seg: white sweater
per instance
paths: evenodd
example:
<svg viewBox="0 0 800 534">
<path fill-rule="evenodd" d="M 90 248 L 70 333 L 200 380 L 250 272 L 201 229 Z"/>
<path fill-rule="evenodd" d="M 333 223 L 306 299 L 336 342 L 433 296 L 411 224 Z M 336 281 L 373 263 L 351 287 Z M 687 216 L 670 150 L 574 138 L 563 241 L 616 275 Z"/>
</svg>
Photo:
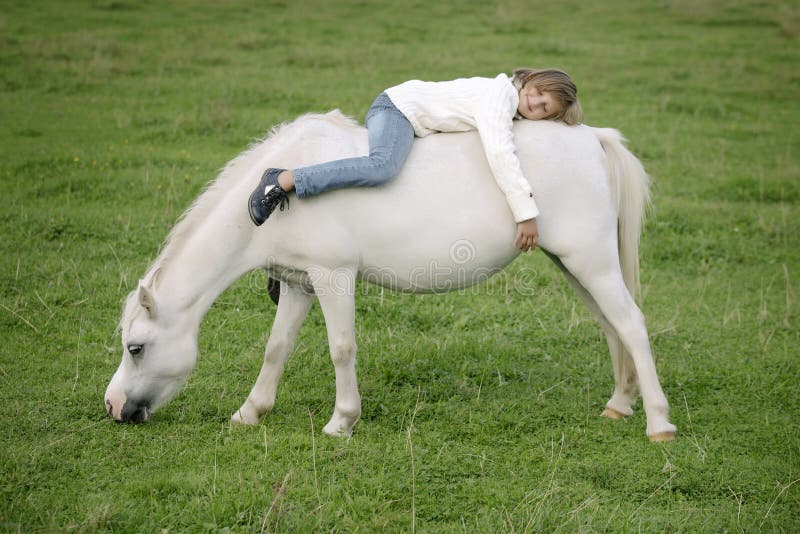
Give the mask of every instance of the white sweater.
<svg viewBox="0 0 800 534">
<path fill-rule="evenodd" d="M 427 82 L 413 80 L 385 90 L 394 105 L 408 118 L 419 138 L 435 132 L 454 132 L 477 130 L 479 134 L 491 169 L 500 189 L 505 194 L 515 220 L 519 222 L 537 217 L 539 212 L 534 200 L 530 185 L 523 175 L 520 163 L 516 155 L 512 127 L 512 122 L 517 112 L 519 101 L 518 92 L 507 75 L 501 74 L 494 78 L 473 77 L 441 82 Z"/>
</svg>

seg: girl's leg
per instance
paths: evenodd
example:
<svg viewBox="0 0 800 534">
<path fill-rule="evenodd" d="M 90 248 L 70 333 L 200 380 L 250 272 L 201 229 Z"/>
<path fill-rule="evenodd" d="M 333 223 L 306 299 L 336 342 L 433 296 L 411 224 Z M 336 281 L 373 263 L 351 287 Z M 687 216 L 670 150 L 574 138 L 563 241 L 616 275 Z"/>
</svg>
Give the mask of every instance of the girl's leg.
<svg viewBox="0 0 800 534">
<path fill-rule="evenodd" d="M 410 152 L 414 137 L 414 130 L 407 118 L 397 109 L 385 95 L 381 95 L 368 113 L 366 123 L 368 130 L 369 147 L 370 151 L 368 156 L 344 159 L 297 169 L 293 171 L 296 193 L 299 198 L 314 195 L 337 188 L 360 186 L 376 186 L 385 183 L 398 173 Z"/>
<path fill-rule="evenodd" d="M 407 118 L 396 107 L 384 92 L 377 98 L 368 112 L 366 121 L 370 151 L 369 156 L 345 159 L 289 171 L 275 168 L 267 169 L 258 185 L 249 197 L 249 214 L 254 224 L 258 226 L 264 223 L 279 205 L 282 211 L 289 201 L 286 193 L 294 189 L 299 198 L 338 188 L 352 186 L 376 186 L 384 183 L 396 175 L 407 158 L 413 144 L 414 130 Z"/>
</svg>

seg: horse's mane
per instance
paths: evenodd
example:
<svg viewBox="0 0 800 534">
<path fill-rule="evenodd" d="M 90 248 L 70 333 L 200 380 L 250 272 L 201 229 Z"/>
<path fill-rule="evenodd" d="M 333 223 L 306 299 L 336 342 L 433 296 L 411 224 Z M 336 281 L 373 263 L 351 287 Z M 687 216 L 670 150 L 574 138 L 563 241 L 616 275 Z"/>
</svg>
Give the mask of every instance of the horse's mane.
<svg viewBox="0 0 800 534">
<path fill-rule="evenodd" d="M 220 202 L 222 198 L 230 189 L 232 184 L 249 175 L 247 171 L 253 167 L 267 152 L 278 154 L 285 150 L 287 146 L 297 142 L 298 134 L 307 128 L 319 128 L 314 123 L 324 121 L 338 127 L 355 130 L 360 125 L 354 120 L 336 109 L 324 114 L 305 114 L 292 121 L 279 124 L 270 129 L 265 137 L 251 142 L 247 149 L 226 164 L 216 178 L 207 183 L 203 191 L 180 217 L 170 231 L 158 256 L 152 263 L 141 283 L 146 286 L 153 286 L 160 272 L 180 249 L 187 238 Z"/>
</svg>

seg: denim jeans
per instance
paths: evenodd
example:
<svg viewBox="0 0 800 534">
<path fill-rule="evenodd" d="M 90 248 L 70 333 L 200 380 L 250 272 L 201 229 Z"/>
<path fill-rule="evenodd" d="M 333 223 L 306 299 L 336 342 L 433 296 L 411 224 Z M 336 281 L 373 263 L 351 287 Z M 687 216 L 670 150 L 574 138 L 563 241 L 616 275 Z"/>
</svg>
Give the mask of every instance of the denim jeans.
<svg viewBox="0 0 800 534">
<path fill-rule="evenodd" d="M 382 93 L 376 99 L 368 111 L 365 122 L 368 130 L 369 155 L 365 156 L 338 160 L 293 170 L 297 197 L 301 198 L 344 187 L 361 186 L 376 186 L 386 183 L 398 173 L 410 152 L 414 137 L 414 130 L 407 118 L 397 109 L 386 94 Z"/>
</svg>

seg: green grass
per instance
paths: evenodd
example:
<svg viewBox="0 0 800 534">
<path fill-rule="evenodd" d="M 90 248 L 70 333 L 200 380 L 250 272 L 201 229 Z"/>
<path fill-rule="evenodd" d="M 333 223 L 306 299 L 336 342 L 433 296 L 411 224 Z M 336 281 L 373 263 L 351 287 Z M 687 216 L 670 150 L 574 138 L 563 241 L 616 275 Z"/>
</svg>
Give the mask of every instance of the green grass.
<svg viewBox="0 0 800 534">
<path fill-rule="evenodd" d="M 794 3 L 777 1 L 431 2 L 162 2 L 97 1 L 89 2 L 3 2 L 0 17 L 0 522 L 3 531 L 200 531 L 550 531 L 793 532 L 800 530 L 800 206 L 799 138 L 800 102 L 800 13 Z M 202 323 L 199 364 L 183 392 L 144 426 L 115 425 L 104 413 L 102 395 L 121 355 L 116 326 L 124 296 L 136 285 L 173 222 L 224 164 L 277 122 L 336 107 L 360 119 L 379 91 L 409 78 L 440 79 L 551 65 L 567 69 L 578 81 L 588 124 L 620 128 L 655 179 L 655 210 L 645 229 L 642 247 L 643 308 L 679 438 L 665 445 L 646 442 L 642 410 L 625 422 L 599 418 L 612 386 L 611 364 L 599 329 L 542 253 L 519 258 L 506 277 L 535 270 L 537 295 L 524 296 L 498 283 L 467 295 L 413 296 L 360 287 L 358 302 L 359 375 L 364 414 L 350 441 L 329 439 L 320 432 L 333 407 L 333 377 L 319 308 L 313 308 L 279 389 L 277 409 L 256 428 L 229 428 L 228 419 L 255 382 L 274 307 L 265 300 L 263 272 L 247 276 L 223 294 Z"/>
</svg>

